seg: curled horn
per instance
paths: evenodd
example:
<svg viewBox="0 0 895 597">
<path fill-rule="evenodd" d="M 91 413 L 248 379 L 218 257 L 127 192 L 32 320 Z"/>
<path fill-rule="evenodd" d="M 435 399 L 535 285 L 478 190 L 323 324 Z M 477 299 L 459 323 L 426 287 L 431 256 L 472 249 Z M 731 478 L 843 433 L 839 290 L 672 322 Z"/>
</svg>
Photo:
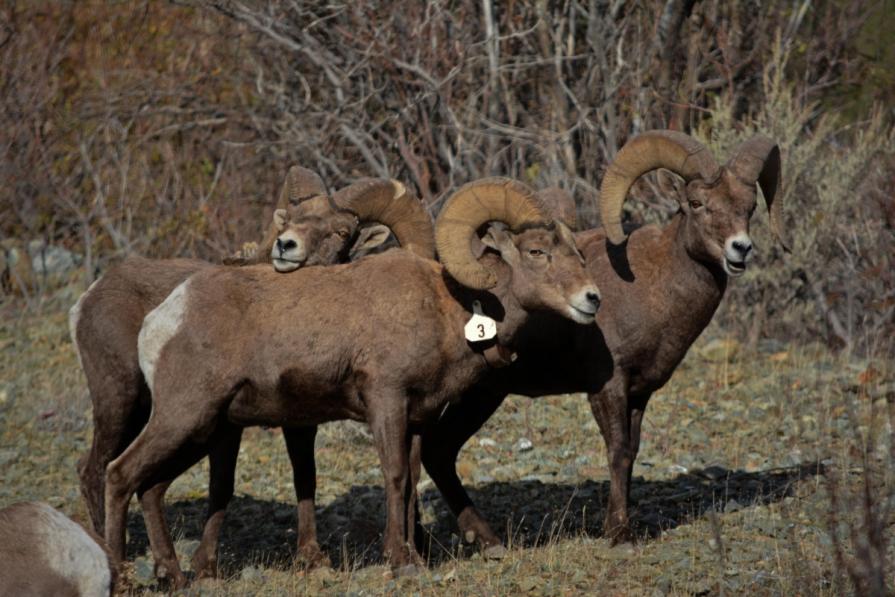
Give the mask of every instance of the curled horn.
<svg viewBox="0 0 895 597">
<path fill-rule="evenodd" d="M 656 130 L 643 133 L 627 142 L 607 169 L 601 186 L 600 207 L 602 222 L 611 243 L 618 245 L 626 239 L 621 225 L 622 207 L 630 187 L 640 176 L 659 168 L 666 168 L 681 176 L 688 182 L 698 177 L 706 181 L 714 181 L 720 172 L 717 162 L 706 147 L 688 135 L 679 132 L 666 130 Z"/>
<path fill-rule="evenodd" d="M 786 252 L 792 252 L 783 235 L 782 200 L 774 200 L 780 186 L 781 172 L 781 163 L 779 147 L 776 142 L 762 135 L 758 135 L 740 144 L 733 155 L 726 164 L 726 168 L 739 179 L 751 186 L 757 182 L 762 190 L 769 213 L 770 228 L 773 234 Z"/>
<path fill-rule="evenodd" d="M 327 196 L 326 188 L 321 178 L 313 171 L 297 165 L 293 165 L 288 169 L 286 180 L 282 188 L 276 209 L 285 209 L 290 205 L 296 205 L 305 200 L 320 196 Z"/>
<path fill-rule="evenodd" d="M 335 193 L 333 200 L 338 207 L 354 212 L 361 221 L 376 221 L 389 227 L 402 247 L 424 258 L 435 259 L 435 247 L 433 227 L 431 218 L 421 202 L 398 181 L 383 179 L 362 179 Z"/>
<path fill-rule="evenodd" d="M 490 221 L 499 221 L 508 225 L 511 230 L 518 230 L 526 226 L 548 225 L 550 211 L 541 198 L 525 185 L 511 179 L 496 177 L 483 179 L 466 184 L 449 197 L 440 213 L 435 226 L 435 237 L 439 258 L 452 277 L 465 286 L 476 289 L 488 289 L 496 286 L 497 278 L 494 273 L 478 262 L 472 248 L 472 241 L 481 226 Z"/>
<path fill-rule="evenodd" d="M 536 194 L 543 203 L 550 208 L 550 212 L 554 219 L 563 223 L 572 231 L 577 230 L 578 225 L 577 216 L 577 209 L 572 195 L 567 191 L 558 187 L 550 187 L 539 190 Z"/>
</svg>

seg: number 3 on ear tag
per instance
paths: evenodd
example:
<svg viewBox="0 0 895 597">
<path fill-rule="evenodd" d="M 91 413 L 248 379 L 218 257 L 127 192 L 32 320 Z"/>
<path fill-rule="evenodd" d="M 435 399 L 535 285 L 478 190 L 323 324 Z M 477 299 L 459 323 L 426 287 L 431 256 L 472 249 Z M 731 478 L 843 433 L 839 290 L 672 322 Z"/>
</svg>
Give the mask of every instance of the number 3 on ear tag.
<svg viewBox="0 0 895 597">
<path fill-rule="evenodd" d="M 465 337 L 469 342 L 480 342 L 490 340 L 497 335 L 496 321 L 491 318 L 483 314 L 481 303 L 477 299 L 473 303 L 473 314 L 464 327 Z"/>
</svg>

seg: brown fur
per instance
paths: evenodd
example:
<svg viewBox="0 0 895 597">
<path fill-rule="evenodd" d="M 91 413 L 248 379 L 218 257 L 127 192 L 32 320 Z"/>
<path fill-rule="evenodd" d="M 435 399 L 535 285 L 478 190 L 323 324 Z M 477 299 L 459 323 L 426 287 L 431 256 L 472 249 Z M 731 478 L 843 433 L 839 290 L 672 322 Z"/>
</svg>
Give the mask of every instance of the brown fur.
<svg viewBox="0 0 895 597">
<path fill-rule="evenodd" d="M 93 405 L 94 434 L 90 452 L 78 463 L 81 487 L 94 528 L 100 533 L 104 532 L 104 487 L 106 466 L 126 448 L 147 422 L 150 410 L 150 396 L 137 360 L 137 337 L 145 315 L 161 303 L 172 290 L 191 275 L 212 265 L 201 261 L 181 259 L 157 260 L 131 256 L 105 273 L 72 309 L 72 335 L 86 375 Z M 292 227 L 301 237 L 307 250 L 307 258 L 301 265 L 328 265 L 356 257 L 386 239 L 382 236 L 372 237 L 368 232 L 380 226 L 363 228 L 357 216 L 336 206 L 327 196 L 321 196 L 292 205 L 285 191 L 279 202 L 291 217 Z M 220 472 L 218 481 L 212 481 L 208 519 L 201 544 L 193 559 L 201 575 L 214 575 L 216 571 L 215 545 L 224 506 L 232 494 L 232 488 L 227 489 L 226 472 Z M 267 262 L 278 230 L 272 225 L 266 234 L 260 251 L 249 260 L 239 259 L 241 263 L 257 261 Z M 235 453 L 227 452 L 213 454 L 212 473 L 235 467 Z M 161 518 L 160 505 L 155 509 L 149 503 L 151 495 L 146 498 L 151 514 Z M 350 194 L 355 185 L 351 185 L 339 193 Z M 365 179 L 361 184 L 370 187 L 376 185 Z M 384 181 L 378 184 L 391 188 L 392 183 Z M 238 437 L 233 440 L 238 451 Z"/>
<path fill-rule="evenodd" d="M 0 595 L 33 596 L 54 595 L 80 597 L 96 597 L 110 595 L 114 589 L 115 575 L 102 541 L 89 531 L 45 504 L 34 502 L 22 502 L 0 509 Z"/>
<path fill-rule="evenodd" d="M 533 334 L 524 341 L 532 350 L 523 351 L 513 366 L 495 371 L 450 407 L 423 436 L 423 463 L 458 519 L 463 537 L 477 537 L 484 546 L 499 546 L 500 540 L 474 506 L 458 478 L 454 462 L 461 447 L 510 393 L 535 396 L 573 392 L 586 392 L 606 445 L 611 477 L 609 501 L 605 515 L 604 532 L 614 542 L 631 538 L 627 505 L 633 463 L 638 452 L 642 419 L 649 397 L 666 383 L 692 344 L 709 323 L 724 294 L 728 278 L 723 265 L 723 242 L 738 231 L 748 233 L 749 221 L 756 204 L 756 189 L 725 169 L 714 183 L 691 182 L 679 198 L 680 211 L 664 229 L 648 226 L 635 231 L 621 247 L 610 245 L 602 228 L 576 234 L 587 263 L 587 270 L 600 287 L 604 301 L 595 327 L 579 328 L 547 315 L 529 329 Z"/>
<path fill-rule="evenodd" d="M 499 274 L 500 284 L 490 292 L 467 290 L 452 281 L 438 264 L 397 249 L 344 266 L 304 269 L 288 276 L 278 276 L 267 268 L 209 268 L 190 279 L 185 292 L 186 311 L 178 331 L 164 344 L 153 373 L 153 415 L 143 433 L 108 468 L 106 492 L 107 535 L 113 556 L 120 560 L 124 554 L 124 523 L 129 497 L 142 486 L 163 488 L 207 450 L 227 442 L 236 425 L 280 425 L 300 427 L 343 418 L 369 421 L 385 473 L 388 508 L 385 549 L 395 567 L 412 563 L 407 524 L 411 502 L 409 459 L 412 431 L 433 420 L 449 400 L 456 397 L 488 371 L 484 358 L 465 341 L 462 332 L 473 296 L 482 300 L 486 310 L 498 321 L 500 343 L 513 348 L 531 310 L 567 311 L 573 298 L 587 293 L 590 301 L 596 300 L 596 290 L 586 276 L 577 251 L 557 230 L 533 229 L 512 236 L 492 227 L 490 237 L 503 259 L 489 253 L 481 259 Z M 166 526 L 146 517 L 154 555 L 178 585 L 183 582 Z M 142 334 L 155 333 L 149 318 Z"/>
</svg>

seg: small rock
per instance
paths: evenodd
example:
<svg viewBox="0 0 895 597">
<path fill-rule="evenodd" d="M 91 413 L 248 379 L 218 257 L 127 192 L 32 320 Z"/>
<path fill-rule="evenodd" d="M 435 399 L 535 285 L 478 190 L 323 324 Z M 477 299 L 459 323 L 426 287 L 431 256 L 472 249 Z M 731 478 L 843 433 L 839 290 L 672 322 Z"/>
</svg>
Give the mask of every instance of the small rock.
<svg viewBox="0 0 895 597">
<path fill-rule="evenodd" d="M 243 568 L 240 575 L 241 579 L 247 581 L 254 581 L 263 580 L 264 576 L 261 570 L 254 566 L 250 566 Z"/>
<path fill-rule="evenodd" d="M 32 264 L 32 270 L 39 275 L 63 274 L 77 267 L 82 262 L 82 257 L 61 247 L 53 245 L 47 245 L 43 240 L 33 240 L 28 245 L 28 251 Z"/>
<path fill-rule="evenodd" d="M 758 341 L 757 347 L 759 351 L 766 354 L 776 353 L 785 349 L 786 345 L 781 341 L 771 338 L 765 338 Z"/>
<path fill-rule="evenodd" d="M 684 474 L 688 473 L 688 467 L 678 464 L 673 464 L 668 467 L 669 473 L 674 474 Z"/>
<path fill-rule="evenodd" d="M 537 588 L 541 586 L 542 580 L 535 576 L 529 576 L 519 580 L 518 585 L 519 589 L 524 593 L 530 593 L 534 592 Z"/>
<path fill-rule="evenodd" d="M 523 437 L 518 440 L 515 445 L 514 449 L 519 452 L 526 452 L 532 450 L 534 446 L 531 440 L 527 438 Z"/>
<path fill-rule="evenodd" d="M 702 477 L 712 481 L 717 481 L 724 478 L 728 475 L 728 470 L 722 466 L 716 465 L 711 465 L 700 471 L 697 474 Z"/>
<path fill-rule="evenodd" d="M 141 586 L 150 586 L 156 582 L 153 565 L 147 557 L 142 556 L 135 559 L 134 564 L 134 579 L 137 584 Z"/>
<path fill-rule="evenodd" d="M 15 460 L 19 457 L 19 451 L 16 449 L 4 449 L 0 451 L 0 466 L 5 465 Z"/>
<path fill-rule="evenodd" d="M 744 507 L 734 499 L 730 499 L 725 505 L 724 510 L 725 513 L 732 513 L 740 510 Z"/>
<path fill-rule="evenodd" d="M 176 552 L 184 555 L 187 557 L 191 557 L 195 553 L 201 543 L 197 540 L 180 540 L 175 543 Z"/>
<path fill-rule="evenodd" d="M 490 438 L 484 437 L 479 439 L 479 445 L 482 447 L 488 447 L 488 448 L 497 446 L 497 442 Z"/>
<path fill-rule="evenodd" d="M 733 361 L 740 350 L 740 345 L 735 339 L 714 339 L 706 344 L 699 352 L 700 356 L 704 359 L 710 362 L 718 362 Z"/>
</svg>

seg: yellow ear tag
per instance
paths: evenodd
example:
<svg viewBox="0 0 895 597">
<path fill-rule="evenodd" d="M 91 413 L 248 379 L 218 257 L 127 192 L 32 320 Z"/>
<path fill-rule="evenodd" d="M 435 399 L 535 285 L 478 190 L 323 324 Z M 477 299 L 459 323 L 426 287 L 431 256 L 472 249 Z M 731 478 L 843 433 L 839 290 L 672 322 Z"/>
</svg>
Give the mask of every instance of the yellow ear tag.
<svg viewBox="0 0 895 597">
<path fill-rule="evenodd" d="M 464 327 L 465 337 L 469 342 L 483 342 L 494 338 L 497 334 L 497 329 L 495 320 L 483 314 L 481 303 L 477 299 L 473 303 L 473 314 Z"/>
</svg>

